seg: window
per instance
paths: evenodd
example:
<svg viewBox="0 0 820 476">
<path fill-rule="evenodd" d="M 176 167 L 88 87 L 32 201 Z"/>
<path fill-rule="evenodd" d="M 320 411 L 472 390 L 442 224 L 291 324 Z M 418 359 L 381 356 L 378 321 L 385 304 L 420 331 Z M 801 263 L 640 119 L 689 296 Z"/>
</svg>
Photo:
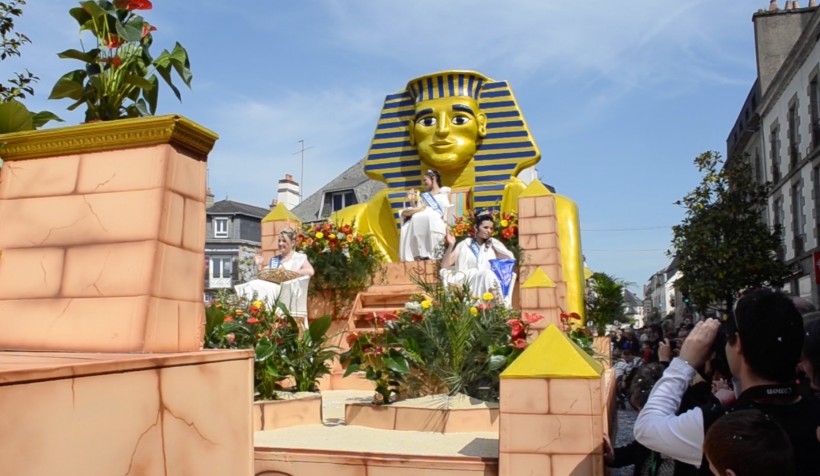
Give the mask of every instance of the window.
<svg viewBox="0 0 820 476">
<path fill-rule="evenodd" d="M 213 222 L 214 234 L 214 238 L 228 238 L 228 228 L 229 218 L 214 218 Z"/>
<path fill-rule="evenodd" d="M 791 191 L 792 228 L 794 239 L 794 245 L 795 255 L 802 253 L 804 251 L 805 231 L 805 222 L 802 192 L 803 192 L 802 180 L 792 186 Z"/>
<path fill-rule="evenodd" d="M 325 192 L 322 206 L 319 217 L 324 218 L 335 212 L 344 208 L 358 203 L 355 194 L 353 190 L 340 190 L 342 191 Z"/>
<path fill-rule="evenodd" d="M 765 183 L 764 176 L 764 172 L 760 153 L 758 148 L 755 152 L 754 171 L 755 181 L 759 184 Z"/>
<path fill-rule="evenodd" d="M 231 267 L 231 261 L 232 261 L 230 257 L 212 257 L 210 261 L 210 276 L 212 279 L 229 278 L 231 277 L 232 270 Z"/>
<path fill-rule="evenodd" d="M 774 227 L 782 230 L 783 218 L 783 197 L 779 197 L 775 199 L 773 207 L 773 223 Z M 784 254 L 782 247 L 778 251 L 778 256 L 780 260 L 783 260 Z"/>
<path fill-rule="evenodd" d="M 780 157 L 779 150 L 780 146 L 779 135 L 779 125 L 774 125 L 771 130 L 770 135 L 770 139 L 772 171 L 772 180 L 775 184 L 780 181 Z"/>
<path fill-rule="evenodd" d="M 790 169 L 794 169 L 799 161 L 799 138 L 797 130 L 798 127 L 797 104 L 795 100 L 789 105 L 788 116 L 788 130 Z"/>
</svg>

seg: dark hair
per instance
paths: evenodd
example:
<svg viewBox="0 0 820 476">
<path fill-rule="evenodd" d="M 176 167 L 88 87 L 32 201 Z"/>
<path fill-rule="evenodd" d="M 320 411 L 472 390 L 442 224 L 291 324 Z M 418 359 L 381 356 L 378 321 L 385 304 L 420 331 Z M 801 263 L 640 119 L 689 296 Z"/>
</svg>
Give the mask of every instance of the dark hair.
<svg viewBox="0 0 820 476">
<path fill-rule="evenodd" d="M 803 358 L 809 361 L 812 367 L 813 375 L 808 375 L 814 388 L 820 388 L 820 320 L 816 320 L 807 324 L 805 328 L 805 334 L 802 352 Z"/>
<path fill-rule="evenodd" d="M 804 333 L 802 317 L 788 295 L 765 288 L 752 291 L 738 300 L 736 308 L 726 321 L 726 337 L 729 344 L 734 344 L 738 335 L 742 342 L 743 357 L 752 371 L 759 377 L 778 382 L 787 382 L 795 379 L 795 368 L 800 359 L 803 346 Z"/>
<path fill-rule="evenodd" d="M 433 169 L 429 169 L 425 174 L 425 175 L 430 177 L 435 181 L 436 185 L 440 187 L 442 186 L 441 179 L 441 175 L 437 170 Z"/>
<path fill-rule="evenodd" d="M 655 363 L 650 363 L 638 366 L 634 372 L 629 383 L 629 387 L 630 403 L 638 409 L 642 408 L 646 404 L 649 395 L 656 382 L 662 377 L 664 370 L 663 364 Z"/>
<path fill-rule="evenodd" d="M 730 413 L 719 418 L 707 431 L 704 443 L 704 452 L 707 458 L 720 474 L 724 474 L 730 468 L 737 476 L 768 475 L 790 476 L 795 474 L 794 452 L 788 436 L 779 424 L 757 409 L 746 409 Z"/>
<path fill-rule="evenodd" d="M 480 212 L 476 214 L 474 221 L 474 225 L 477 229 L 484 221 L 489 221 L 494 223 L 494 220 L 491 214 L 487 212 Z"/>
</svg>

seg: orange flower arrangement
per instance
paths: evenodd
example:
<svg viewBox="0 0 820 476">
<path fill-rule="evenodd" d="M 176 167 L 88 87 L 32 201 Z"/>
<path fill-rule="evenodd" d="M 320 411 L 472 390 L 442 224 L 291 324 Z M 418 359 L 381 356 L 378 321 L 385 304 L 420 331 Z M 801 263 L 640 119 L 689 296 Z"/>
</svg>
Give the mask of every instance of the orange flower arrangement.
<svg viewBox="0 0 820 476">
<path fill-rule="evenodd" d="M 518 216 L 514 213 L 506 213 L 495 210 L 489 210 L 488 212 L 493 218 L 495 225 L 492 236 L 502 242 L 514 255 L 516 260 L 520 260 L 521 249 L 519 243 Z M 458 242 L 468 237 L 473 237 L 475 230 L 474 216 L 464 216 L 456 218 L 452 231 Z"/>
</svg>

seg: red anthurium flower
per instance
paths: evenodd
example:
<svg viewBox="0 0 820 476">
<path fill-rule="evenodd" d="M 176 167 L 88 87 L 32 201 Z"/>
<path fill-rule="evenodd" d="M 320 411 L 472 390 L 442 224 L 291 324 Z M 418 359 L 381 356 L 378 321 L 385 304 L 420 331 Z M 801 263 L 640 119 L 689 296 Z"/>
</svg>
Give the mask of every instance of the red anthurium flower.
<svg viewBox="0 0 820 476">
<path fill-rule="evenodd" d="M 223 320 L 223 322 L 234 322 L 234 318 L 231 316 L 226 316 Z"/>
<path fill-rule="evenodd" d="M 526 347 L 526 340 L 522 338 L 517 338 L 511 342 L 511 346 L 518 349 L 522 349 Z"/>
<path fill-rule="evenodd" d="M 115 56 L 111 59 L 111 63 L 112 67 L 116 68 L 121 66 L 122 64 L 122 60 L 119 56 Z"/>
<path fill-rule="evenodd" d="M 147 23 L 143 23 L 142 34 L 142 38 L 144 38 L 149 34 L 152 32 L 157 30 L 157 28 Z"/>
<path fill-rule="evenodd" d="M 352 332 L 346 336 L 346 341 L 349 347 L 350 346 L 351 346 L 358 340 L 359 336 L 356 332 Z"/>
<path fill-rule="evenodd" d="M 120 46 L 125 43 L 125 40 L 121 37 L 115 34 L 109 34 L 106 40 L 106 47 L 110 49 L 114 49 Z"/>
<path fill-rule="evenodd" d="M 252 317 L 246 320 L 248 321 L 245 321 L 249 324 L 258 324 L 259 322 L 258 318 Z"/>
<path fill-rule="evenodd" d="M 114 5 L 119 9 L 126 9 L 131 11 L 136 10 L 148 10 L 152 9 L 152 2 L 149 0 L 115 0 Z"/>
</svg>

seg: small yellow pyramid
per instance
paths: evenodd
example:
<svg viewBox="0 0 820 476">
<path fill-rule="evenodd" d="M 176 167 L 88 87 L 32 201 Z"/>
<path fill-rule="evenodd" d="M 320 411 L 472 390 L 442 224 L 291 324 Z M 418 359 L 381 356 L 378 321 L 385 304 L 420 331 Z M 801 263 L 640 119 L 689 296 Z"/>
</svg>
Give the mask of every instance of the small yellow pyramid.
<svg viewBox="0 0 820 476">
<path fill-rule="evenodd" d="M 587 280 L 591 278 L 594 273 L 591 269 L 585 266 L 584 267 L 584 279 Z"/>
<path fill-rule="evenodd" d="M 518 198 L 549 196 L 553 194 L 543 184 L 540 180 L 533 180 L 521 193 Z"/>
<path fill-rule="evenodd" d="M 262 222 L 290 221 L 294 222 L 301 223 L 298 217 L 286 208 L 283 202 L 279 202 L 262 220 Z"/>
<path fill-rule="evenodd" d="M 501 374 L 501 378 L 599 378 L 603 371 L 603 366 L 578 346 L 554 325 L 550 324 L 535 341 L 531 343 L 521 355 Z"/>
<path fill-rule="evenodd" d="M 552 288 L 557 286 L 555 284 L 541 267 L 538 267 L 524 282 L 521 287 L 524 288 Z"/>
</svg>

